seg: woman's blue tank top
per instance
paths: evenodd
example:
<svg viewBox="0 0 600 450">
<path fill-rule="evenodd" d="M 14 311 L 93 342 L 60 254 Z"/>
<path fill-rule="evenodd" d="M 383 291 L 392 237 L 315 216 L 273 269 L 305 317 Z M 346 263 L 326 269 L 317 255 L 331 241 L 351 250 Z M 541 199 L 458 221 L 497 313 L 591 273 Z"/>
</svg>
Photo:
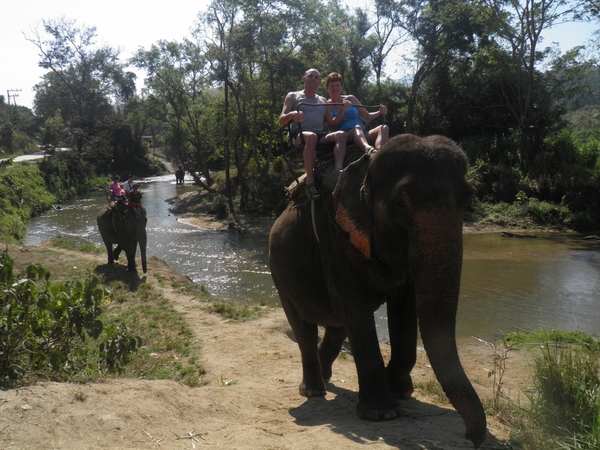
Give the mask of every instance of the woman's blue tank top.
<svg viewBox="0 0 600 450">
<path fill-rule="evenodd" d="M 351 106 L 346 110 L 341 122 L 337 130 L 346 131 L 346 132 L 358 125 L 360 125 L 364 132 L 364 127 L 360 119 L 357 107 Z M 331 109 L 332 113 L 335 118 L 340 111 L 338 110 Z"/>
</svg>

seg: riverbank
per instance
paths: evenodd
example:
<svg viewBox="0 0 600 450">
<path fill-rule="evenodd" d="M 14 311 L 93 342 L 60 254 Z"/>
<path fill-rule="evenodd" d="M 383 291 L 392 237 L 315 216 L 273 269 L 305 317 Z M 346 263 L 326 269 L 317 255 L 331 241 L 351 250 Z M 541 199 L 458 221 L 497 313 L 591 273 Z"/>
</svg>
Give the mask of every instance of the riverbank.
<svg viewBox="0 0 600 450">
<path fill-rule="evenodd" d="M 243 233 L 262 233 L 267 234 L 275 221 L 275 218 L 258 217 L 241 214 L 237 215 L 237 222 L 234 222 L 232 217 L 218 218 L 215 205 L 209 200 L 210 194 L 205 191 L 191 191 L 166 200 L 172 207 L 169 211 L 177 216 L 179 221 L 204 229 L 216 231 L 233 231 Z"/>
<path fill-rule="evenodd" d="M 218 231 L 231 231 L 255 233 L 268 233 L 276 219 L 274 218 L 257 217 L 245 215 L 238 215 L 238 223 L 234 223 L 231 217 L 221 219 L 217 217 L 214 204 L 209 199 L 210 195 L 205 191 L 190 191 L 169 199 L 166 202 L 172 205 L 171 212 L 178 216 L 178 220 L 200 228 Z M 487 217 L 477 221 L 465 221 L 463 228 L 464 234 L 485 233 L 499 233 L 503 232 L 532 234 L 539 233 L 572 233 L 572 231 L 554 227 L 546 227 L 537 225 L 530 219 L 506 219 L 503 225 L 499 225 Z"/>
<path fill-rule="evenodd" d="M 265 308 L 261 318 L 243 323 L 232 323 L 213 313 L 193 297 L 185 295 L 182 284 L 192 282 L 155 257 L 148 260 L 148 272 L 141 280 L 161 292 L 184 318 L 194 332 L 193 341 L 201 344 L 201 362 L 206 371 L 198 388 L 190 388 L 174 381 L 119 378 L 84 384 L 47 382 L 21 389 L 4 390 L 0 394 L 0 447 L 10 449 L 56 448 L 64 450 L 109 448 L 115 449 L 174 448 L 189 449 L 206 445 L 219 449 L 357 449 L 369 445 L 382 449 L 454 449 L 473 448 L 463 437 L 464 427 L 461 419 L 436 391 L 433 373 L 423 349 L 419 349 L 413 377 L 417 389 L 412 400 L 402 402 L 403 416 L 396 420 L 378 423 L 361 421 L 356 417 L 357 377 L 351 351 L 347 346 L 334 365 L 334 373 L 325 398 L 306 399 L 298 394 L 301 372 L 300 354 L 282 309 Z M 63 277 L 105 265 L 105 255 L 92 255 L 55 248 L 47 242 L 35 247 L 8 246 L 18 268 L 33 261 L 49 268 L 60 267 Z M 493 398 L 493 349 L 484 343 L 473 339 L 459 345 L 459 353 L 466 372 L 484 402 Z M 515 402 L 523 401 L 521 392 L 528 382 L 528 357 L 524 352 L 511 352 L 504 375 L 502 391 Z M 492 448 L 508 437 L 508 428 L 493 417 L 489 417 L 489 433 L 485 445 Z M 114 277 L 128 278 L 123 266 L 118 264 L 112 269 Z M 390 357 L 390 347 L 382 343 L 381 348 L 385 361 Z"/>
</svg>

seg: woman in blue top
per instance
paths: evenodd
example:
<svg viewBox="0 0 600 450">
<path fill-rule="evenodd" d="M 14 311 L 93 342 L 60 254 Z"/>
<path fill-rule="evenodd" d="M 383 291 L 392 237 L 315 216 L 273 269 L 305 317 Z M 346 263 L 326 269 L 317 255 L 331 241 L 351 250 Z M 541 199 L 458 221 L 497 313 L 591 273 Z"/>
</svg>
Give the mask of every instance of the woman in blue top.
<svg viewBox="0 0 600 450">
<path fill-rule="evenodd" d="M 342 95 L 343 87 L 343 82 L 342 77 L 339 73 L 333 72 L 326 77 L 326 89 L 330 97 L 327 103 L 333 103 L 329 108 L 334 117 L 333 121 L 331 125 L 335 130 L 346 131 L 348 136 L 348 142 L 353 142 L 360 148 L 367 152 L 372 152 L 381 148 L 389 139 L 389 127 L 386 125 L 381 125 L 370 130 L 366 131 L 362 121 L 369 122 L 376 118 L 387 114 L 387 106 L 380 105 L 379 110 L 374 112 L 368 112 L 365 108 L 361 108 L 361 103 L 354 95 Z M 345 105 L 334 105 L 337 103 L 342 103 Z"/>
</svg>

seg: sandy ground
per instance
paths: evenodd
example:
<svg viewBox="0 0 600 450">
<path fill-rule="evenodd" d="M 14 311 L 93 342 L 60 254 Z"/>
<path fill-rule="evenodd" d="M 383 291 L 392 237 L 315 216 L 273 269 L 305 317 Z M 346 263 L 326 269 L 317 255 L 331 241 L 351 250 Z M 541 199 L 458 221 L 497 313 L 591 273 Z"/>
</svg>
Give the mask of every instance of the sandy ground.
<svg viewBox="0 0 600 450">
<path fill-rule="evenodd" d="M 298 386 L 301 380 L 300 354 L 282 309 L 268 309 L 260 319 L 240 324 L 227 322 L 199 307 L 198 301 L 171 290 L 170 283 L 158 282 L 167 279 L 187 279 L 156 258 L 150 258 L 146 282 L 161 290 L 185 316 L 202 347 L 201 356 L 206 372 L 203 387 L 191 388 L 176 382 L 119 379 L 83 384 L 46 382 L 24 388 L 0 390 L 0 449 L 56 449 L 67 450 L 100 449 L 284 449 L 294 450 L 315 449 L 332 450 L 370 447 L 380 449 L 465 449 L 474 447 L 464 437 L 464 425 L 459 415 L 444 401 L 420 388 L 416 389 L 413 399 L 402 402 L 403 414 L 398 420 L 375 423 L 358 420 L 355 411 L 357 400 L 357 376 L 351 352 L 347 346 L 335 365 L 327 397 L 307 399 L 299 395 Z M 466 371 L 482 399 L 493 398 L 493 351 L 490 346 L 472 339 L 459 344 L 459 352 Z M 522 388 L 528 385 L 528 356 L 515 351 L 510 353 L 501 391 L 516 402 L 523 401 Z M 48 267 L 71 263 L 74 258 L 87 257 L 90 268 L 105 263 L 105 256 L 83 256 L 58 249 L 47 266 L 35 251 L 11 246 L 11 255 L 20 267 L 32 259 Z M 500 443 L 508 437 L 506 428 L 493 417 L 488 417 L 488 436 L 482 447 L 486 449 L 504 448 Z M 414 382 L 419 386 L 427 385 L 434 377 L 423 350 L 419 349 L 418 362 L 412 373 Z M 219 230 L 230 227 L 227 221 L 215 221 L 189 211 L 181 218 L 200 226 Z M 269 225 L 273 221 L 244 218 L 242 222 L 247 232 Z M 389 358 L 389 347 L 382 342 L 381 349 L 385 359 Z"/>
</svg>

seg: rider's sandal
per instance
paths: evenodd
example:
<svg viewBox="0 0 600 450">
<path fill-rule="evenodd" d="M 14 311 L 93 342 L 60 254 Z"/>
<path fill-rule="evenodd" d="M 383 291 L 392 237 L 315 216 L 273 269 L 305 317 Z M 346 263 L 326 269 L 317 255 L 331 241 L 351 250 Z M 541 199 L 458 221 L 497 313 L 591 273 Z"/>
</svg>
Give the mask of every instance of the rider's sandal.
<svg viewBox="0 0 600 450">
<path fill-rule="evenodd" d="M 306 185 L 306 196 L 311 200 L 318 200 L 322 197 L 317 186 L 315 183 L 311 183 Z"/>
<path fill-rule="evenodd" d="M 365 149 L 365 153 L 371 155 L 377 152 L 377 149 L 375 147 L 368 145 Z"/>
</svg>

